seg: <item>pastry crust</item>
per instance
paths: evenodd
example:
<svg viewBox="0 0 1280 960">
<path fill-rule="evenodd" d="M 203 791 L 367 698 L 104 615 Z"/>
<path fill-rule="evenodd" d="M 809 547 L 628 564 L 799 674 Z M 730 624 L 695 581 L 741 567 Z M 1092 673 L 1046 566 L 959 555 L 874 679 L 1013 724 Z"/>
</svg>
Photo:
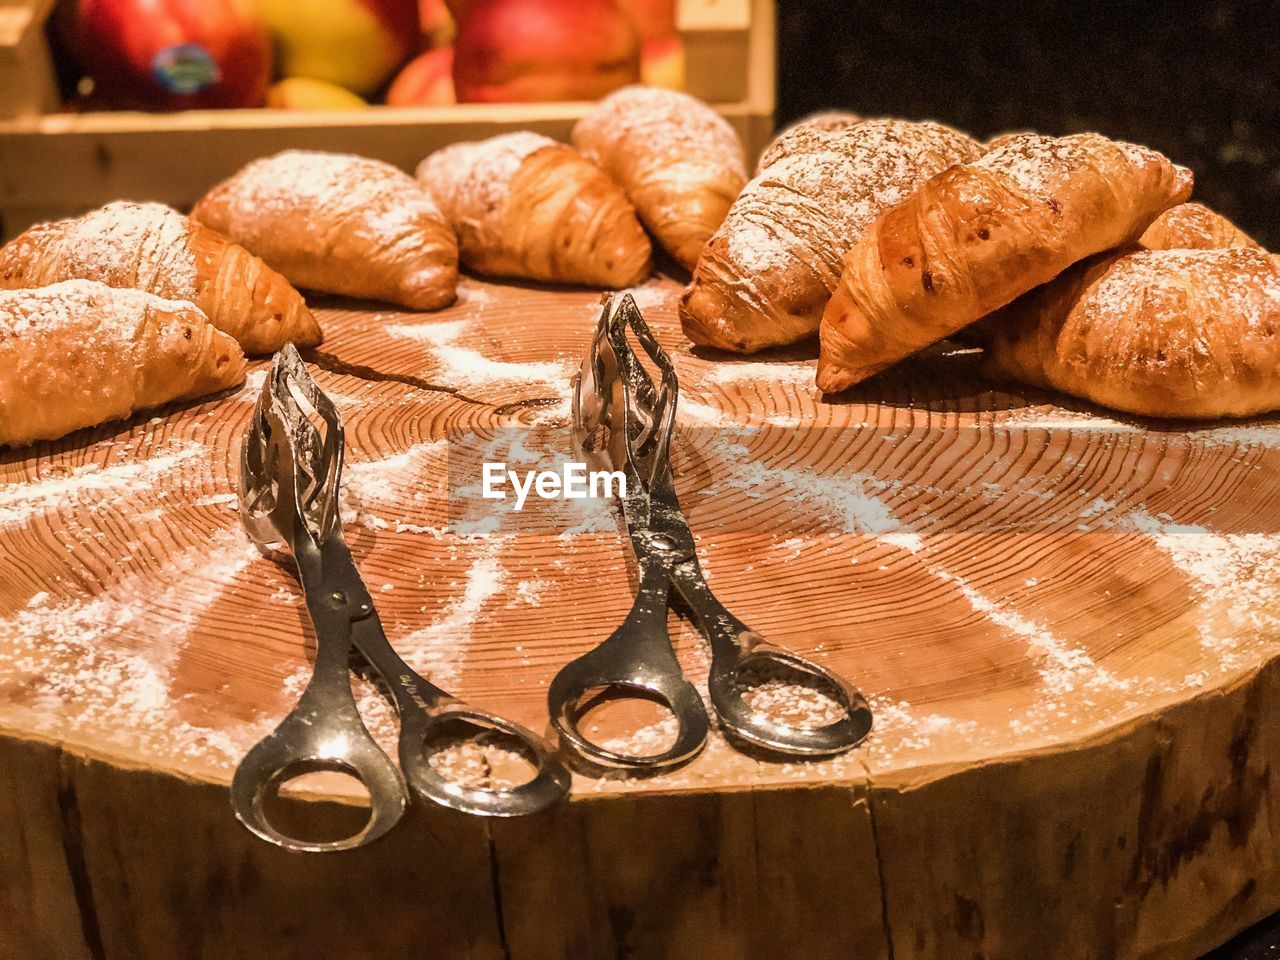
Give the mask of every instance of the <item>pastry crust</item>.
<svg viewBox="0 0 1280 960">
<path fill-rule="evenodd" d="M 195 303 L 218 329 L 234 337 L 248 354 L 272 353 L 289 341 L 303 347 L 317 344 L 321 338 L 319 326 L 299 293 L 284 278 L 238 244 L 158 203 L 114 202 L 81 217 L 34 226 L 0 249 L 0 289 L 34 289 L 73 279 L 98 281 L 112 287 L 137 289 L 169 300 L 185 300 Z"/>
<path fill-rule="evenodd" d="M 453 303 L 458 279 L 458 250 L 453 231 L 432 199 L 411 176 L 385 162 L 344 154 L 291 150 L 255 161 L 213 189 L 192 210 L 192 219 L 229 236 L 297 285 L 308 289 L 394 303 L 414 309 L 435 310 Z"/>
<path fill-rule="evenodd" d="M 1091 258 L 997 312 L 993 326 L 997 331 L 983 371 L 994 377 L 1054 388 L 1115 409 L 1148 416 L 1197 419 L 1252 415 L 1280 407 L 1280 257 L 1252 248 L 1153 251 L 1134 248 Z"/>
<path fill-rule="evenodd" d="M 830 393 L 862 381 L 908 355 L 968 325 L 1091 254 L 1134 242 L 1160 213 L 1189 196 L 1193 175 L 1154 151 L 1089 133 L 1069 137 L 1013 136 L 975 162 L 953 167 L 929 179 L 909 198 L 886 211 L 848 253 L 838 287 L 823 315 L 817 385 Z"/>
<path fill-rule="evenodd" d="M 573 127 L 572 144 L 620 185 L 652 234 L 686 269 L 692 270 L 708 239 L 718 227 L 747 180 L 744 148 L 730 125 L 704 103 L 682 92 L 632 85 L 608 95 Z"/>
<path fill-rule="evenodd" d="M 844 255 L 883 210 L 908 195 L 921 181 L 953 164 L 978 158 L 981 151 L 976 141 L 939 124 L 876 119 L 831 129 L 824 119 L 792 129 L 769 149 L 772 162 L 745 188 L 706 247 L 679 305 L 685 335 L 698 344 L 745 353 L 804 340 L 817 332 L 824 308 L 839 278 Z"/>
<path fill-rule="evenodd" d="M 1225 217 L 1198 203 L 1184 203 L 1173 207 L 1161 214 L 1141 236 L 1138 245 L 1148 249 L 1221 249 L 1235 247 L 1263 249 Z M 993 340 L 999 329 L 1001 311 L 997 311 L 956 332 L 955 338 L 968 343 L 987 345 Z"/>
<path fill-rule="evenodd" d="M 778 159 L 790 152 L 792 139 L 806 136 L 805 131 L 836 133 L 847 129 L 867 119 L 857 114 L 845 111 L 822 111 L 808 115 L 778 133 L 762 152 L 755 168 L 754 176 L 757 176 Z"/>
<path fill-rule="evenodd" d="M 244 379 L 245 359 L 235 339 L 218 331 L 193 303 L 165 299 L 133 289 L 117 289 L 95 281 L 71 280 L 36 290 L 0 291 L 0 445 L 20 445 L 56 437 L 176 400 L 196 398 L 240 384 Z"/>
<path fill-rule="evenodd" d="M 619 288 L 641 282 L 651 270 L 651 245 L 626 194 L 605 173 L 568 146 L 535 133 L 521 132 L 497 136 L 485 141 L 453 144 L 427 157 L 417 169 L 418 179 L 430 192 L 457 233 L 462 264 L 480 274 Z"/>
<path fill-rule="evenodd" d="M 1224 216 L 1199 203 L 1183 203 L 1166 210 L 1147 228 L 1138 241 L 1140 245 L 1149 249 L 1220 249 L 1238 247 L 1262 249 L 1260 245 Z"/>
</svg>

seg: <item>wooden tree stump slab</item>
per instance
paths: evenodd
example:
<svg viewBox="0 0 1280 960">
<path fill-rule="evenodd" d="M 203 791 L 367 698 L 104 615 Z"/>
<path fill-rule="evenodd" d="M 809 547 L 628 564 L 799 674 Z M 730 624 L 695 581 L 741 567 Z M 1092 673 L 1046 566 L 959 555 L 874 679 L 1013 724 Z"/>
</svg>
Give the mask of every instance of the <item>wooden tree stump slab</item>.
<svg viewBox="0 0 1280 960">
<path fill-rule="evenodd" d="M 420 806 L 382 843 L 348 855 L 292 857 L 251 838 L 231 817 L 225 787 L 241 755 L 289 710 L 308 674 L 305 617 L 293 575 L 248 545 L 235 512 L 239 444 L 267 364 L 238 392 L 0 457 L 0 829 L 0 955 L 28 957 L 895 957 L 1192 957 L 1280 905 L 1280 801 L 1271 768 L 1280 758 L 1280 418 L 1209 426 L 1128 420 L 1045 393 L 997 387 L 978 378 L 975 353 L 945 344 L 828 403 L 814 389 L 812 351 L 745 360 L 691 350 L 674 317 L 679 283 L 660 276 L 632 292 L 681 373 L 677 479 L 713 587 L 755 629 L 846 674 L 872 699 L 877 727 L 864 748 L 821 763 L 771 763 L 737 753 L 718 735 L 689 767 L 648 780 L 575 777 L 573 802 L 529 821 L 490 823 Z M 569 454 L 568 385 L 599 316 L 598 294 L 466 280 L 456 307 L 431 315 L 318 299 L 327 341 L 309 357 L 347 424 L 346 531 L 394 643 L 410 662 L 459 695 L 545 730 L 545 687 L 560 665 L 606 637 L 631 605 L 627 548 L 610 513 L 475 500 L 480 458 L 510 454 L 547 462 Z M 695 682 L 705 682 L 706 650 L 686 623 L 672 619 L 679 654 Z M 394 719 L 370 689 L 360 699 L 373 732 L 390 743 Z M 601 738 L 625 735 L 636 716 L 602 717 Z M 628 733 L 642 742 L 664 735 L 662 724 Z M 314 811 L 351 801 L 334 791 Z"/>
</svg>

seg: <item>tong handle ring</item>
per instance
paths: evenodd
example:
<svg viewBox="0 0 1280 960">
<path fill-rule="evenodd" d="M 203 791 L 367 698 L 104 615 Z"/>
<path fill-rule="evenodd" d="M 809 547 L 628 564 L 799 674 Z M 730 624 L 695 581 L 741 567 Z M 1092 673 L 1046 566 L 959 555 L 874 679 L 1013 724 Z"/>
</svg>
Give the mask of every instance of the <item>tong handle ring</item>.
<svg viewBox="0 0 1280 960">
<path fill-rule="evenodd" d="M 696 688 L 684 677 L 668 642 L 661 651 L 645 644 L 643 639 L 629 636 L 626 623 L 604 643 L 565 666 L 554 678 L 548 690 L 548 707 L 552 725 L 564 745 L 585 762 L 608 769 L 660 771 L 677 767 L 694 758 L 703 749 L 711 726 L 704 703 Z M 584 706 L 597 690 L 620 699 L 642 699 L 661 703 L 677 721 L 676 741 L 667 749 L 657 754 L 630 753 L 598 744 L 585 735 L 580 727 Z"/>
<path fill-rule="evenodd" d="M 344 673 L 345 701 L 340 690 L 313 681 L 292 712 L 247 754 L 235 772 L 229 796 L 236 816 L 255 835 L 287 850 L 301 852 L 335 852 L 365 846 L 385 834 L 399 821 L 407 806 L 408 792 L 402 773 L 367 732 L 351 696 L 349 682 Z M 354 835 L 334 840 L 313 840 L 292 836 L 271 821 L 265 804 L 271 793 L 292 777 L 315 771 L 333 771 L 358 779 L 370 795 L 370 819 Z"/>
<path fill-rule="evenodd" d="M 524 726 L 489 712 L 449 698 L 443 705 L 428 712 L 417 708 L 407 713 L 402 710 L 399 749 L 401 765 L 412 789 L 423 798 L 464 813 L 496 817 L 512 817 L 533 814 L 552 806 L 568 793 L 571 783 L 570 773 L 546 741 Z M 429 748 L 451 730 L 467 732 L 460 739 L 477 743 L 487 735 L 494 734 L 516 745 L 516 751 L 534 770 L 533 776 L 526 781 L 508 786 L 481 785 L 462 783 L 447 777 L 431 763 Z"/>
<path fill-rule="evenodd" d="M 855 747 L 865 739 L 872 729 L 872 713 L 864 696 L 834 672 L 798 654 L 767 642 L 759 634 L 744 628 L 736 639 L 737 646 L 735 654 L 724 654 L 722 645 L 714 656 L 708 682 L 710 696 L 720 722 L 727 732 L 754 746 L 768 751 L 801 757 L 817 758 L 837 755 Z M 826 724 L 812 726 L 775 721 L 745 700 L 743 679 L 746 672 L 761 667 L 797 674 L 814 681 L 814 688 L 821 691 L 840 710 L 838 718 Z"/>
</svg>

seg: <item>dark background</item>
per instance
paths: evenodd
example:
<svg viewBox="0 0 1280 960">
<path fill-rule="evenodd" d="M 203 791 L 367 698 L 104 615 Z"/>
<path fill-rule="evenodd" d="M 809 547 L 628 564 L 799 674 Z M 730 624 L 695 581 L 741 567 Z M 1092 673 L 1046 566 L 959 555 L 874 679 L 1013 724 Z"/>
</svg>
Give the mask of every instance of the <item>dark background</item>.
<svg viewBox="0 0 1280 960">
<path fill-rule="evenodd" d="M 905 3 L 892 0 L 778 0 L 779 65 L 778 125 L 825 107 L 843 107 L 867 115 L 939 120 L 981 138 L 1011 130 L 1031 129 L 1053 135 L 1089 130 L 1151 146 L 1196 172 L 1196 198 L 1228 216 L 1272 251 L 1280 250 L 1280 0 L 1257 2 L 1070 3 L 1047 0 L 1007 0 L 1003 3 Z"/>
<path fill-rule="evenodd" d="M 1280 0 L 1261 2 L 1068 3 L 1051 0 L 1007 0 L 1003 3 L 914 4 L 881 0 L 778 0 L 778 127 L 819 109 L 837 107 L 868 115 L 939 120 L 982 138 L 1004 131 L 1030 129 L 1055 135 L 1088 130 L 1153 146 L 1196 172 L 1196 198 L 1228 216 L 1272 251 L 1280 249 Z M 1280 960 L 1279 914 L 1241 935 L 1205 960 Z"/>
</svg>

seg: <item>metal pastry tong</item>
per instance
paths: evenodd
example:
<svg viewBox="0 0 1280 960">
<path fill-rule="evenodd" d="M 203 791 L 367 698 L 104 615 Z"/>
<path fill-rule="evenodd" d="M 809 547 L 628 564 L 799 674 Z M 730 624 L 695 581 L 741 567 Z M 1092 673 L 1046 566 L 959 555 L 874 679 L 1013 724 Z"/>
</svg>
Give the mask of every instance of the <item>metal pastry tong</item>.
<svg viewBox="0 0 1280 960">
<path fill-rule="evenodd" d="M 342 534 L 338 500 L 344 444 L 343 428 L 333 405 L 310 376 L 295 348 L 290 344 L 278 353 L 242 445 L 240 512 L 247 533 L 260 547 L 283 547 L 294 557 L 316 636 L 314 672 L 294 710 L 244 757 L 232 781 L 231 800 L 236 816 L 257 836 L 291 850 L 332 851 L 362 846 L 385 834 L 399 819 L 407 806 L 409 785 L 418 795 L 462 812 L 510 817 L 539 811 L 566 795 L 569 774 L 542 739 L 520 725 L 463 703 L 416 674 L 393 650 Z M 318 770 L 338 771 L 360 779 L 370 796 L 370 819 L 360 832 L 343 840 L 318 842 L 294 839 L 278 831 L 264 814 L 264 798 L 289 778 Z M 487 735 L 503 737 L 518 746 L 537 771 L 530 781 L 507 789 L 474 788 L 446 780 L 430 763 L 428 746 L 446 736 L 469 742 Z M 348 672 L 354 665 L 366 666 L 399 715 L 399 769 L 369 734 L 357 709 Z"/>
<path fill-rule="evenodd" d="M 549 686 L 548 703 L 553 727 L 580 758 L 604 767 L 658 770 L 686 762 L 702 750 L 710 724 L 702 698 L 682 673 L 668 633 L 668 605 L 673 588 L 701 634 L 710 642 L 712 657 L 708 684 L 712 707 L 729 736 L 766 751 L 804 757 L 831 756 L 856 746 L 871 731 L 872 715 L 863 696 L 826 668 L 770 643 L 731 614 L 710 591 L 696 557 L 694 539 L 679 505 L 668 456 L 678 392 L 675 368 L 648 329 L 631 295 L 609 297 L 575 384 L 573 418 L 575 443 L 583 454 L 624 473 L 627 488 L 620 504 L 638 566 L 638 588 L 631 612 L 609 638 L 562 669 Z M 675 743 L 667 751 L 649 756 L 624 753 L 594 743 L 581 734 L 579 724 L 587 699 L 600 693 L 664 703 L 679 723 Z M 808 727 L 776 721 L 744 700 L 751 676 L 778 671 L 828 695 L 843 715 L 828 725 Z M 629 330 L 661 375 L 657 386 L 630 345 Z"/>
</svg>

